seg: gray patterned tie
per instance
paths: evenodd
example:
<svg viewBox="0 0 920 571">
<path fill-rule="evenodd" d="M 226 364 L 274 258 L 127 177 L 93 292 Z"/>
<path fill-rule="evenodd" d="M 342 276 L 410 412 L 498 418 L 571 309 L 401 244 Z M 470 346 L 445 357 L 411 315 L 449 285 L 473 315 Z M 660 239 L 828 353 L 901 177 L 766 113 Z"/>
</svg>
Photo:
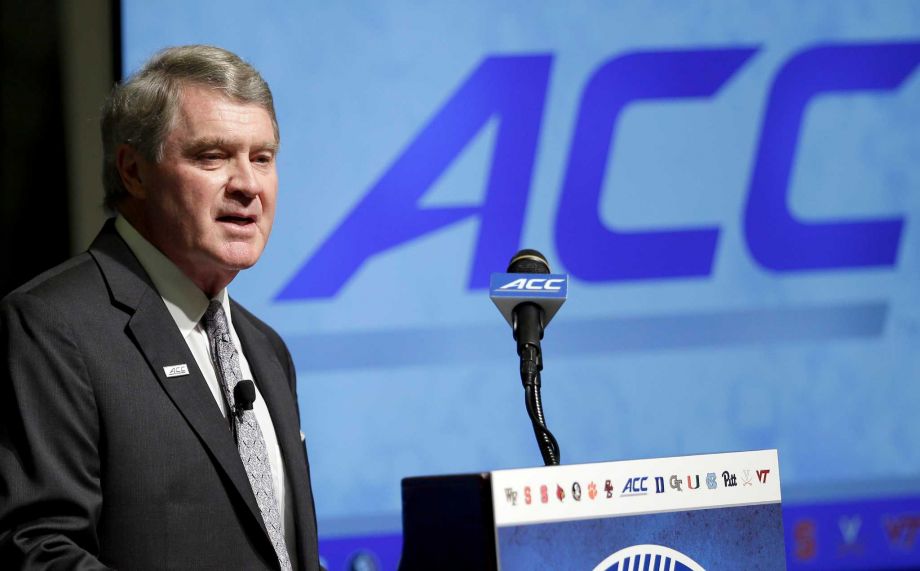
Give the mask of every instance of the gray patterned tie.
<svg viewBox="0 0 920 571">
<path fill-rule="evenodd" d="M 236 424 L 238 439 L 238 450 L 267 530 L 282 569 L 286 571 L 292 569 L 282 532 L 280 513 L 273 486 L 271 469 L 264 439 L 258 423 L 252 410 L 246 410 L 240 419 L 233 414 L 234 398 L 234 388 L 242 378 L 238 353 L 231 339 L 226 317 L 220 301 L 212 300 L 203 318 L 205 329 L 211 344 L 212 354 L 222 389 L 229 407 L 228 413 Z"/>
</svg>

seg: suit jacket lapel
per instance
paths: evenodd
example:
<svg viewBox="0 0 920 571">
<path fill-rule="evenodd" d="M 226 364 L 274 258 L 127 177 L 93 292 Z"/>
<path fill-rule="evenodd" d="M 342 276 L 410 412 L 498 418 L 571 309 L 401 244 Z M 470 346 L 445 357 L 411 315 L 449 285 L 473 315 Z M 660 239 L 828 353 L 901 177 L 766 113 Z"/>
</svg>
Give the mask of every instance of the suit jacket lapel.
<svg viewBox="0 0 920 571">
<path fill-rule="evenodd" d="M 233 313 L 233 323 L 259 390 L 269 411 L 284 461 L 285 470 L 291 487 L 290 497 L 293 501 L 296 527 L 297 553 L 302 568 L 316 550 L 316 545 L 308 546 L 304 543 L 307 538 L 315 537 L 312 497 L 309 487 L 309 481 L 303 443 L 300 437 L 299 416 L 296 403 L 288 383 L 289 379 L 277 357 L 277 353 L 264 334 L 255 327 L 234 302 Z"/>
<path fill-rule="evenodd" d="M 274 553 L 257 504 L 227 422 L 220 412 L 193 357 L 162 300 L 139 263 L 118 235 L 110 220 L 89 249 L 106 279 L 113 299 L 133 313 L 128 326 L 137 346 L 145 358 L 157 380 L 203 443 L 227 477 L 262 531 L 266 547 Z M 172 378 L 166 377 L 164 366 L 186 363 L 190 375 Z"/>
</svg>

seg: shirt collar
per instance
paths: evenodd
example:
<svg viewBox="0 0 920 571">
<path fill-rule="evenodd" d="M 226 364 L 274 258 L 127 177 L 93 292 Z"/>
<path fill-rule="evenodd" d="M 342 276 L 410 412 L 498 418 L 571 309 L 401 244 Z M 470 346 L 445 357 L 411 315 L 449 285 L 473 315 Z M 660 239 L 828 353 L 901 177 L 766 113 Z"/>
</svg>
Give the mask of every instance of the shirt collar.
<svg viewBox="0 0 920 571">
<path fill-rule="evenodd" d="M 115 222 L 116 230 L 132 251 L 150 278 L 184 338 L 195 330 L 208 307 L 210 300 L 173 262 L 145 238 L 123 217 L 118 215 Z M 225 287 L 212 298 L 220 301 L 228 321 L 228 327 L 232 327 L 229 298 Z"/>
</svg>

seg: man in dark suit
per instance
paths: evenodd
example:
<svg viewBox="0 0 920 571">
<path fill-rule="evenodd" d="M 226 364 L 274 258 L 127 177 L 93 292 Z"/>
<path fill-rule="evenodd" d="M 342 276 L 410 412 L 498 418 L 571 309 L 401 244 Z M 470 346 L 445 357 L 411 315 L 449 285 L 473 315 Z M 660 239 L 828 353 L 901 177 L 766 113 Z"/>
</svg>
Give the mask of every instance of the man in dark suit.
<svg viewBox="0 0 920 571">
<path fill-rule="evenodd" d="M 208 46 L 187 46 L 163 51 L 111 93 L 103 117 L 105 203 L 115 212 L 88 251 L 47 272 L 10 294 L 0 305 L 0 565 L 4 568 L 125 569 L 318 569 L 316 525 L 306 452 L 299 426 L 294 366 L 284 343 L 274 331 L 228 297 L 227 286 L 239 271 L 256 263 L 271 231 L 277 188 L 275 161 L 279 139 L 271 93 L 259 73 L 232 53 Z M 240 389 L 254 382 L 255 402 Z"/>
</svg>

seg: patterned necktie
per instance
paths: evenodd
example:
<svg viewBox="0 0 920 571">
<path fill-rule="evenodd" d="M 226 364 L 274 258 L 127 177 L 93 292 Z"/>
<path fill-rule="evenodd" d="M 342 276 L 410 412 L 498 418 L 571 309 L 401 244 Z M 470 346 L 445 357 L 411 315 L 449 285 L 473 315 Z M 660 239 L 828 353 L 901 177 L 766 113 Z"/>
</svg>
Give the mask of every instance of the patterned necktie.
<svg viewBox="0 0 920 571">
<path fill-rule="evenodd" d="M 203 318 L 205 329 L 211 345 L 212 355 L 225 399 L 229 406 L 228 414 L 236 424 L 238 438 L 237 447 L 270 539 L 273 545 L 282 569 L 286 571 L 291 570 L 291 565 L 285 544 L 281 526 L 281 517 L 273 486 L 271 469 L 264 439 L 253 410 L 245 410 L 240 418 L 234 414 L 234 388 L 242 378 L 238 353 L 231 339 L 226 317 L 220 301 L 212 300 Z"/>
</svg>

